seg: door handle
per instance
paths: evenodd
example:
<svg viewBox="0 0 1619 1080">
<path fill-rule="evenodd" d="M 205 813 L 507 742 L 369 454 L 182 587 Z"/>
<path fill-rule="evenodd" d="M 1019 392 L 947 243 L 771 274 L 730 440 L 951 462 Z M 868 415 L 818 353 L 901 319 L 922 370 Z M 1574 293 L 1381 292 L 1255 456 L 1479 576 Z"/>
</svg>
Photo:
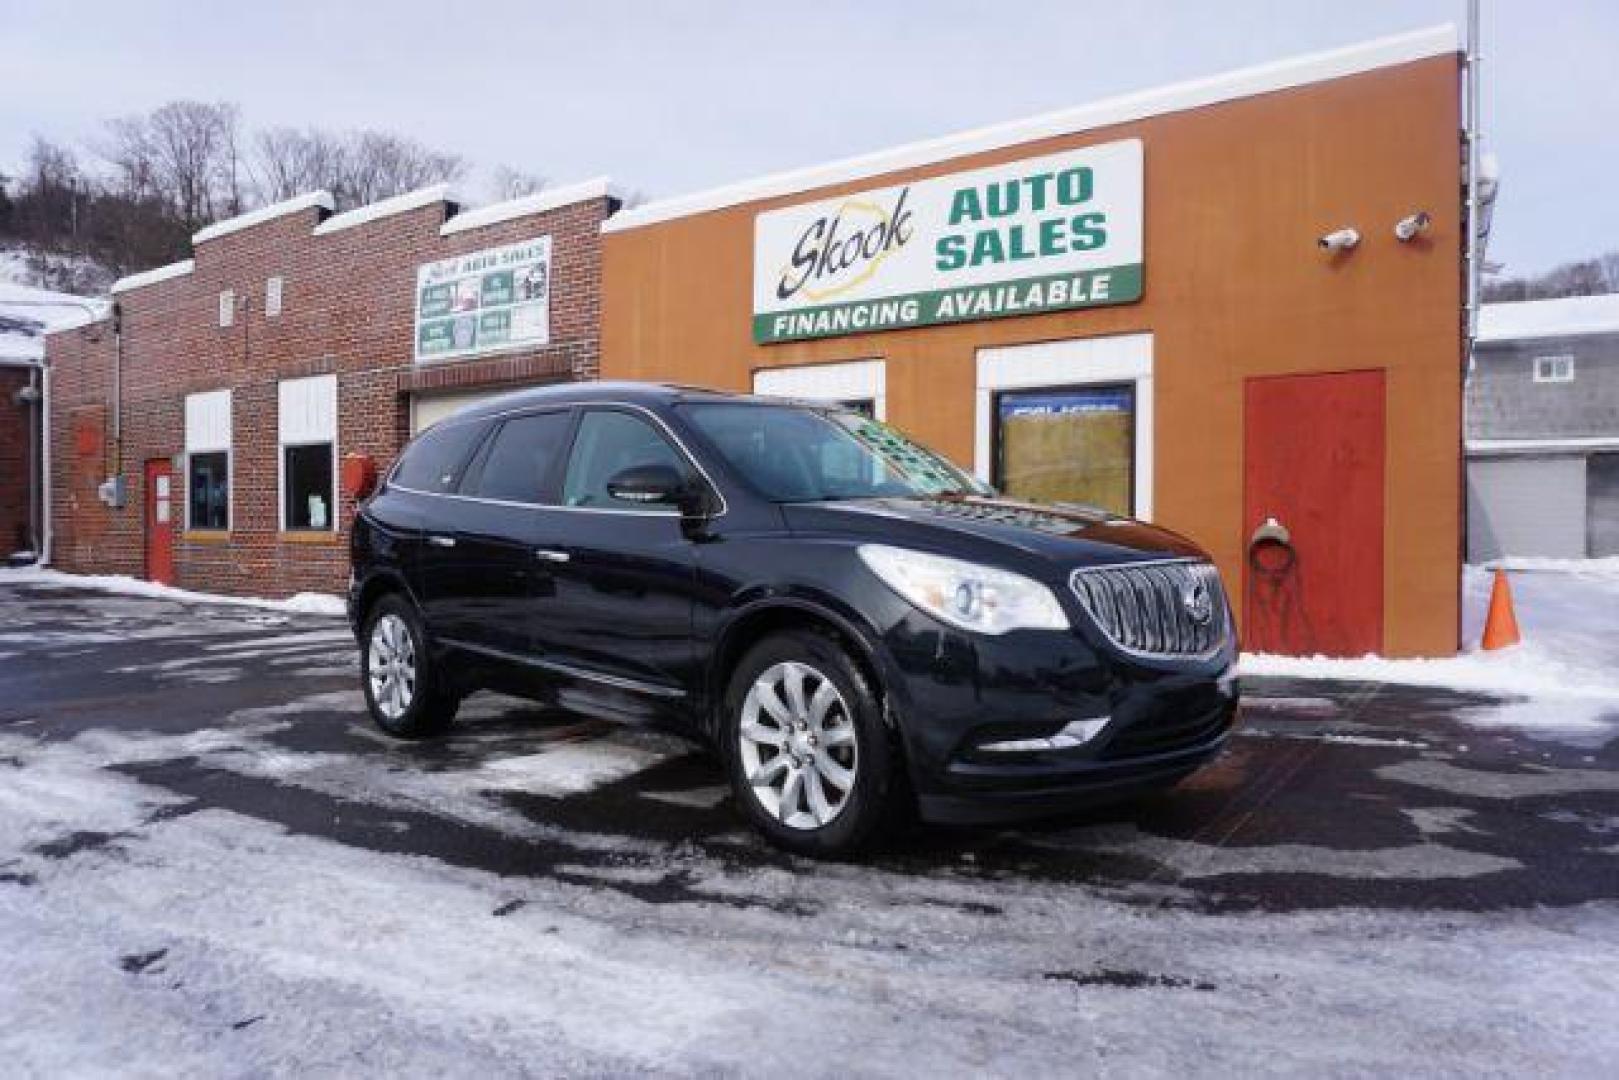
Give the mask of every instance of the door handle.
<svg viewBox="0 0 1619 1080">
<path fill-rule="evenodd" d="M 536 549 L 534 555 L 539 560 L 552 563 L 568 563 L 571 558 L 570 554 L 564 551 L 549 549 Z"/>
<path fill-rule="evenodd" d="M 428 542 L 434 546 L 442 548 L 454 548 L 457 542 L 454 537 L 439 535 L 429 535 L 427 538 Z"/>
</svg>

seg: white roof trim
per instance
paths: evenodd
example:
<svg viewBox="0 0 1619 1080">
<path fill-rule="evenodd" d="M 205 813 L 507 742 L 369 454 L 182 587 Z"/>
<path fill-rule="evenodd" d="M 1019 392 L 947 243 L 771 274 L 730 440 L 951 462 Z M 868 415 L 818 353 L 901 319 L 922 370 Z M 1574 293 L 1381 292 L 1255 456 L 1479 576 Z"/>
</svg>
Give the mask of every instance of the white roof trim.
<svg viewBox="0 0 1619 1080">
<path fill-rule="evenodd" d="M 314 227 L 313 235 L 324 235 L 368 223 L 383 218 L 439 203 L 458 201 L 451 184 L 438 184 L 379 201 L 331 216 Z"/>
<path fill-rule="evenodd" d="M 242 230 L 277 218 L 313 208 L 318 208 L 330 211 L 334 209 L 333 196 L 324 189 L 302 194 L 290 199 L 262 207 L 256 210 L 214 223 L 194 233 L 191 240 L 194 245 Z"/>
<path fill-rule="evenodd" d="M 115 282 L 111 288 L 111 293 L 117 294 L 191 274 L 196 266 L 194 260 L 188 259 L 124 277 Z"/>
<path fill-rule="evenodd" d="M 622 193 L 609 177 L 602 176 L 567 186 L 542 190 L 533 194 L 487 205 L 458 213 L 446 221 L 440 228 L 440 235 L 447 236 L 556 209 L 565 206 L 596 199 L 615 198 L 622 200 Z"/>
<path fill-rule="evenodd" d="M 780 172 L 705 191 L 652 202 L 617 214 L 603 224 L 603 232 L 616 232 L 750 202 L 863 179 L 1053 137 L 1278 91 L 1459 51 L 1459 41 L 1455 25 L 1444 25 L 1099 101 L 1094 103 L 791 171 Z"/>
<path fill-rule="evenodd" d="M 1498 455 L 1596 451 L 1619 449 L 1619 436 L 1600 436 L 1596 437 L 1572 437 L 1529 439 L 1471 439 L 1466 441 L 1466 450 L 1469 455 Z"/>
</svg>

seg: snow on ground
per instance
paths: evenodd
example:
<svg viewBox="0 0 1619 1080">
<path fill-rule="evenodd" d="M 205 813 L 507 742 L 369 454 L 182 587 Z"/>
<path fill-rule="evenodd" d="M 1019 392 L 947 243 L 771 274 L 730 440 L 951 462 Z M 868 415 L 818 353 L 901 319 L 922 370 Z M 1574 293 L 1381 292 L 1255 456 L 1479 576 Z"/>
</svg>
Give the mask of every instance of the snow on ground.
<svg viewBox="0 0 1619 1080">
<path fill-rule="evenodd" d="M 1242 659 L 1244 675 L 1404 683 L 1476 692 L 1506 698 L 1505 703 L 1475 709 L 1467 718 L 1483 726 L 1542 727 L 1571 732 L 1619 729 L 1619 559 L 1579 560 L 1506 560 L 1522 644 L 1490 653 L 1477 649 L 1493 580 L 1493 569 L 1469 565 L 1463 571 L 1463 653 L 1452 658 L 1396 660 L 1373 656 L 1355 659 L 1247 654 Z"/>
<path fill-rule="evenodd" d="M 109 743 L 104 732 L 53 742 L 0 733 L 7 780 L 0 791 L 0 943 L 0 1058 L 15 1075 L 304 1073 L 363 1075 L 668 1074 L 925 1075 L 1394 1073 L 1420 1062 L 1461 1073 L 1598 1075 L 1619 1052 L 1610 1017 L 1619 1003 L 1619 910 L 1609 903 L 1486 914 L 1358 909 L 1221 915 L 1115 896 L 1081 884 L 940 874 L 923 879 L 874 867 L 731 865 L 691 851 L 680 868 L 696 899 L 668 904 L 603 884 L 658 870 L 633 860 L 509 878 L 416 855 L 354 848 L 222 809 L 199 809 L 110 767 L 221 752 L 241 733 L 206 732 Z M 1490 873 L 1490 867 L 1436 867 L 1428 872 Z M 1358 851 L 1340 855 L 1388 871 Z"/>
<path fill-rule="evenodd" d="M 193 603 L 224 604 L 239 605 L 292 614 L 343 616 L 346 610 L 343 598 L 334 595 L 317 593 L 298 593 L 289 598 L 277 600 L 219 595 L 190 591 L 122 575 L 82 575 L 35 567 L 0 568 L 0 584 L 33 584 L 88 588 L 116 594 Z"/>
</svg>

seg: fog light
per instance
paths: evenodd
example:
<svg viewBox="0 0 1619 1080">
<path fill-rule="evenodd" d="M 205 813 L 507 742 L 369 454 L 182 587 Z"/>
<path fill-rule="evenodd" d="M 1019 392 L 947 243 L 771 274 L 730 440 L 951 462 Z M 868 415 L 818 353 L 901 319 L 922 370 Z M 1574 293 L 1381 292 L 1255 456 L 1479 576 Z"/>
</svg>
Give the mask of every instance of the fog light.
<svg viewBox="0 0 1619 1080">
<path fill-rule="evenodd" d="M 980 751 L 999 753 L 1020 753 L 1070 749 L 1085 744 L 1094 738 L 1109 722 L 1110 717 L 1099 717 L 1068 722 L 1059 732 L 1047 737 L 1024 738 L 986 743 L 979 746 Z"/>
</svg>

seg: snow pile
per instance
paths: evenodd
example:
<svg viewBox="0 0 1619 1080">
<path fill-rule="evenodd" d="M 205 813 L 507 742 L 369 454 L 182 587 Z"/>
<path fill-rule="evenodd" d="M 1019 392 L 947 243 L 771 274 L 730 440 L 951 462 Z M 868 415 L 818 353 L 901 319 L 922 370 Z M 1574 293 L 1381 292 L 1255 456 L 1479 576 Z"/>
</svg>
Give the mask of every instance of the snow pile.
<svg viewBox="0 0 1619 1080">
<path fill-rule="evenodd" d="M 116 594 L 190 603 L 233 604 L 287 613 L 329 616 L 344 616 L 347 610 L 343 598 L 329 594 L 304 592 L 282 600 L 228 596 L 196 592 L 120 575 L 80 575 L 33 567 L 0 570 L 0 584 L 41 584 L 95 589 Z"/>
<path fill-rule="evenodd" d="M 1581 729 L 1619 719 L 1619 559 L 1579 560 L 1507 560 L 1523 644 L 1488 654 L 1477 649 L 1493 580 L 1492 568 L 1466 566 L 1463 583 L 1463 639 L 1466 652 L 1451 658 L 1394 660 L 1375 656 L 1352 659 L 1246 654 L 1241 661 L 1244 675 L 1385 682 L 1446 688 L 1527 700 L 1535 707 L 1493 711 L 1475 718 L 1481 721 Z"/>
</svg>

